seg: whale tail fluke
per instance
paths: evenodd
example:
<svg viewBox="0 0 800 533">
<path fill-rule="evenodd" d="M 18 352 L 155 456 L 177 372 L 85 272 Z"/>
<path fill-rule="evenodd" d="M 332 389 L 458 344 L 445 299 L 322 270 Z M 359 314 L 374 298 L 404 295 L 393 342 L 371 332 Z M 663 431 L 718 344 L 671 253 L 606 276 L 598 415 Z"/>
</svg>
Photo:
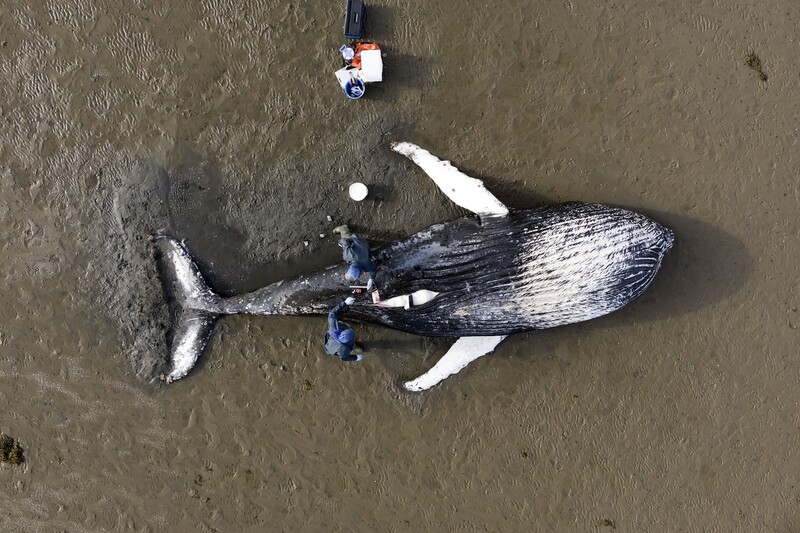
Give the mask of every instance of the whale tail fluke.
<svg viewBox="0 0 800 533">
<path fill-rule="evenodd" d="M 159 271 L 170 305 L 171 325 L 169 343 L 169 369 L 161 375 L 162 380 L 170 383 L 187 375 L 195 365 L 212 335 L 216 324 L 221 314 L 218 310 L 221 298 L 212 291 L 203 278 L 197 266 L 183 243 L 169 236 L 163 235 L 151 235 L 148 239 L 156 244 Z"/>
</svg>

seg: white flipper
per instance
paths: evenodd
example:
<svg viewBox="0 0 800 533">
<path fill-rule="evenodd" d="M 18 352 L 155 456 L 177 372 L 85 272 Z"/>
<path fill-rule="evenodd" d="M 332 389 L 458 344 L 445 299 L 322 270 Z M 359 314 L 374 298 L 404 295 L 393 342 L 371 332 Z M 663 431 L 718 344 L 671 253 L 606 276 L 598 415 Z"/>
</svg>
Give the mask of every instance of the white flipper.
<svg viewBox="0 0 800 533">
<path fill-rule="evenodd" d="M 506 336 L 469 337 L 461 337 L 453 344 L 445 355 L 426 373 L 414 380 L 405 382 L 403 386 L 406 390 L 417 392 L 429 389 L 443 380 L 461 370 L 473 361 L 492 352 L 495 348 Z"/>
<path fill-rule="evenodd" d="M 406 142 L 400 142 L 391 144 L 392 150 L 407 157 L 423 169 L 449 199 L 458 205 L 479 215 L 488 216 L 504 216 L 508 214 L 508 208 L 486 189 L 482 181 L 471 177 L 461 172 L 447 161 L 443 161 L 416 145 Z"/>
</svg>

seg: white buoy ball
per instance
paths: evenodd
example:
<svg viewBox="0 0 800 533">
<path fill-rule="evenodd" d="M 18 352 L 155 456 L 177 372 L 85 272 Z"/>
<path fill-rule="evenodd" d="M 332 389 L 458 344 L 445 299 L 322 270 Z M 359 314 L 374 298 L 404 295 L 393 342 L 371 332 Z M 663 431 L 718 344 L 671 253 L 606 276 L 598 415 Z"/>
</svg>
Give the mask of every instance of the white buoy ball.
<svg viewBox="0 0 800 533">
<path fill-rule="evenodd" d="M 368 193 L 368 189 L 366 185 L 359 182 L 357 182 L 350 185 L 349 190 L 349 195 L 353 200 L 357 201 L 361 201 L 366 198 Z"/>
</svg>

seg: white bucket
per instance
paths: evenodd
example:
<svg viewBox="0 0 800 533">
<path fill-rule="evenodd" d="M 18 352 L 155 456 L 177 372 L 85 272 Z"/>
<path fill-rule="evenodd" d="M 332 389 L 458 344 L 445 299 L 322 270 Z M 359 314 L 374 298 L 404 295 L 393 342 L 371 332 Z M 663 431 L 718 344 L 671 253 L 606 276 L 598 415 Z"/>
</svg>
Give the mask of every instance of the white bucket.
<svg viewBox="0 0 800 533">
<path fill-rule="evenodd" d="M 350 185 L 349 190 L 349 195 L 353 200 L 357 201 L 361 201 L 366 198 L 368 193 L 368 189 L 366 185 L 359 182 L 357 182 Z"/>
</svg>

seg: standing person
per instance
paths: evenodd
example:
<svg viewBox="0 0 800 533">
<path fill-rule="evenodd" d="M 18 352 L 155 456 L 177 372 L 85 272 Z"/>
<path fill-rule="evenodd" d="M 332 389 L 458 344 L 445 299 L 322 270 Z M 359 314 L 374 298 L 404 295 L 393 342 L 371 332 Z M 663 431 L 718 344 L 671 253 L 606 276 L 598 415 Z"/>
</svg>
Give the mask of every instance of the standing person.
<svg viewBox="0 0 800 533">
<path fill-rule="evenodd" d="M 377 271 L 377 266 L 370 258 L 370 251 L 368 243 L 356 235 L 351 233 L 347 225 L 343 225 L 334 229 L 333 232 L 340 234 L 339 245 L 343 250 L 343 260 L 350 264 L 344 278 L 349 282 L 353 282 L 359 279 L 359 278 L 364 271 L 370 276 L 366 286 L 368 291 L 373 288 Z"/>
<path fill-rule="evenodd" d="M 328 315 L 328 329 L 324 338 L 324 347 L 327 354 L 339 356 L 342 361 L 360 361 L 364 356 L 360 354 L 350 354 L 355 344 L 355 332 L 347 325 L 338 321 L 338 314 L 345 310 L 355 302 L 355 298 L 349 297 L 332 309 Z"/>
</svg>

